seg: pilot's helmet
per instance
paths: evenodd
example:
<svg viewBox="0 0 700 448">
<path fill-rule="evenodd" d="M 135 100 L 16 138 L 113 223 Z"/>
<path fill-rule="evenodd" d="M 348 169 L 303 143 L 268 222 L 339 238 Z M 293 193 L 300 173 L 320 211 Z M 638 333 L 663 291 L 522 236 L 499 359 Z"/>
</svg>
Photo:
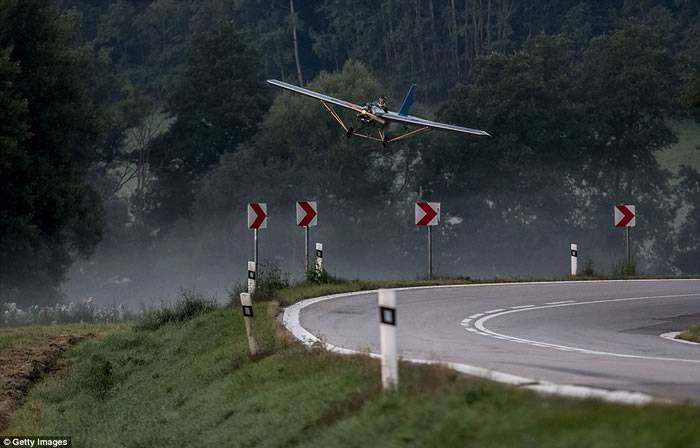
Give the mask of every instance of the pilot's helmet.
<svg viewBox="0 0 700 448">
<path fill-rule="evenodd" d="M 378 100 L 379 103 L 382 104 L 386 103 L 386 97 L 384 96 L 380 96 Z"/>
</svg>

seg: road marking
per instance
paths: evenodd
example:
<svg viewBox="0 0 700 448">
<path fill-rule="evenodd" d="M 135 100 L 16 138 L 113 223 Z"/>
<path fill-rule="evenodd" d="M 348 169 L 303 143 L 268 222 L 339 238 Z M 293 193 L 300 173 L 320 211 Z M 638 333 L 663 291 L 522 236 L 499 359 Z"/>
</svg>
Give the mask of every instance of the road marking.
<svg viewBox="0 0 700 448">
<path fill-rule="evenodd" d="M 534 307 L 536 305 L 523 305 L 521 306 L 515 306 L 509 308 L 511 309 L 522 309 Z"/>
<path fill-rule="evenodd" d="M 544 309 L 564 307 L 597 304 L 614 302 L 635 301 L 643 300 L 676 298 L 700 296 L 700 293 L 685 294 L 623 298 L 600 300 L 581 302 L 571 302 L 533 307 L 521 309 L 515 309 L 487 315 L 477 320 L 473 325 L 483 333 L 487 333 L 491 337 L 500 339 L 504 337 L 512 342 L 520 341 L 538 347 L 559 349 L 587 354 L 618 357 L 622 358 L 672 362 L 699 363 L 700 365 L 700 360 L 692 359 L 659 357 L 600 351 L 549 343 L 511 336 L 493 331 L 485 327 L 485 322 L 491 319 L 502 316 L 519 312 L 535 311 Z"/>
<path fill-rule="evenodd" d="M 677 336 L 682 333 L 677 331 L 675 332 L 671 332 L 665 333 L 660 335 L 661 338 L 675 342 L 689 344 L 696 345 L 700 345 L 700 343 L 695 342 L 677 338 Z"/>
<path fill-rule="evenodd" d="M 565 301 L 549 302 L 545 303 L 545 305 L 556 305 L 569 303 L 573 303 L 575 301 L 573 300 L 563 300 Z"/>
<path fill-rule="evenodd" d="M 483 314 L 499 313 L 498 312 L 506 311 L 503 309 L 494 309 L 492 310 L 487 311 Z"/>
<path fill-rule="evenodd" d="M 484 315 L 484 313 L 477 313 L 475 314 L 474 314 L 470 316 L 469 317 L 469 318 L 474 319 L 478 318 Z"/>
<path fill-rule="evenodd" d="M 462 363 L 446 362 L 435 360 L 413 359 L 403 359 L 406 361 L 418 364 L 435 364 L 444 365 L 459 372 L 511 385 L 541 393 L 588 399 L 596 399 L 613 402 L 638 405 L 643 405 L 658 401 L 664 402 L 669 400 L 659 399 L 644 393 L 621 390 L 612 390 L 593 387 L 554 383 L 546 381 L 542 381 Z M 353 350 L 328 343 L 306 330 L 300 323 L 300 313 L 302 309 L 319 302 L 359 295 L 376 294 L 377 290 L 372 291 L 360 291 L 352 293 L 344 293 L 303 300 L 289 307 L 285 308 L 283 316 L 283 323 L 293 336 L 309 347 L 319 344 L 328 350 L 340 354 L 352 355 L 363 354 L 377 359 L 380 355 L 363 350 Z M 539 282 L 539 284 L 569 284 L 575 282 Z M 621 280 L 589 281 L 586 283 L 621 282 Z M 426 287 L 402 288 L 402 290 L 413 290 L 428 289 Z M 512 282 L 504 284 L 490 284 L 490 286 L 512 286 Z M 456 285 L 456 287 L 478 287 L 484 284 L 476 285 Z M 440 285 L 435 288 L 445 288 L 449 285 Z M 649 280 L 631 280 L 635 281 L 651 281 Z M 518 283 L 523 286 L 529 283 Z"/>
</svg>

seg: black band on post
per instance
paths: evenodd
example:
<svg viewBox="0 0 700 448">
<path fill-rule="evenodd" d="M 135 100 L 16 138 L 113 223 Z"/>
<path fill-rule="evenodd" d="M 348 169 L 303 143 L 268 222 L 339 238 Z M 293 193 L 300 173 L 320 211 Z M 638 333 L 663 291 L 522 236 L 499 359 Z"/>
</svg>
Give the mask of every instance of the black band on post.
<svg viewBox="0 0 700 448">
<path fill-rule="evenodd" d="M 242 305 L 243 315 L 246 317 L 254 317 L 253 308 L 252 306 L 246 305 Z"/>
<path fill-rule="evenodd" d="M 381 323 L 394 326 L 396 325 L 396 311 L 394 308 L 390 308 L 381 306 L 379 307 L 380 315 L 380 319 Z"/>
<path fill-rule="evenodd" d="M 577 257 L 578 252 L 576 251 L 578 250 L 571 250 L 571 256 L 576 257 Z"/>
</svg>

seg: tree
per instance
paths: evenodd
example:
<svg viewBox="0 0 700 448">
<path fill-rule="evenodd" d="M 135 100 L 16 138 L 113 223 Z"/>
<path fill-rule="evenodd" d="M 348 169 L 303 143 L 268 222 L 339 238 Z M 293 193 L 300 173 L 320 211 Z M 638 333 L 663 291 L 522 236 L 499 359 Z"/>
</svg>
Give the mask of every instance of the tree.
<svg viewBox="0 0 700 448">
<path fill-rule="evenodd" d="M 157 178 L 157 183 L 152 190 L 150 200 L 158 219 L 167 222 L 188 213 L 198 181 L 223 153 L 234 151 L 238 145 L 252 136 L 270 103 L 270 92 L 260 71 L 259 57 L 244 41 L 243 36 L 228 23 L 221 23 L 213 30 L 195 36 L 184 72 L 169 102 L 167 111 L 176 119 L 169 131 L 154 141 L 151 153 L 151 166 Z"/>
<path fill-rule="evenodd" d="M 75 23 L 63 16 L 46 0 L 4 1 L 0 5 L 0 75 L 2 79 L 2 101 L 9 107 L 4 113 L 0 161 L 3 171 L 1 188 L 3 199 L 0 209 L 0 264 L 0 288 L 2 299 L 23 302 L 48 302 L 57 298 L 56 288 L 63 279 L 67 268 L 76 257 L 90 254 L 100 238 L 103 224 L 100 197 L 85 183 L 84 174 L 93 156 L 83 143 L 96 140 L 99 134 L 99 110 L 87 95 L 88 75 L 81 64 L 82 53 L 75 46 Z"/>
</svg>

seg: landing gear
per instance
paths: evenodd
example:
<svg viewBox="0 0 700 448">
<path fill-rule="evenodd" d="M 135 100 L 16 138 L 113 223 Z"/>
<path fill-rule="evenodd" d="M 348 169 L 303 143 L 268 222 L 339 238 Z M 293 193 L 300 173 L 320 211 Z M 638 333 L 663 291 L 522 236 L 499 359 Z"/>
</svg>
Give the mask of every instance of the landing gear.
<svg viewBox="0 0 700 448">
<path fill-rule="evenodd" d="M 389 137 L 386 135 L 384 135 L 384 136 L 381 143 L 382 143 L 383 147 L 387 147 L 389 141 Z"/>
<path fill-rule="evenodd" d="M 354 129 L 351 127 L 349 127 L 346 132 L 346 136 L 348 139 L 351 138 L 354 133 Z"/>
</svg>

